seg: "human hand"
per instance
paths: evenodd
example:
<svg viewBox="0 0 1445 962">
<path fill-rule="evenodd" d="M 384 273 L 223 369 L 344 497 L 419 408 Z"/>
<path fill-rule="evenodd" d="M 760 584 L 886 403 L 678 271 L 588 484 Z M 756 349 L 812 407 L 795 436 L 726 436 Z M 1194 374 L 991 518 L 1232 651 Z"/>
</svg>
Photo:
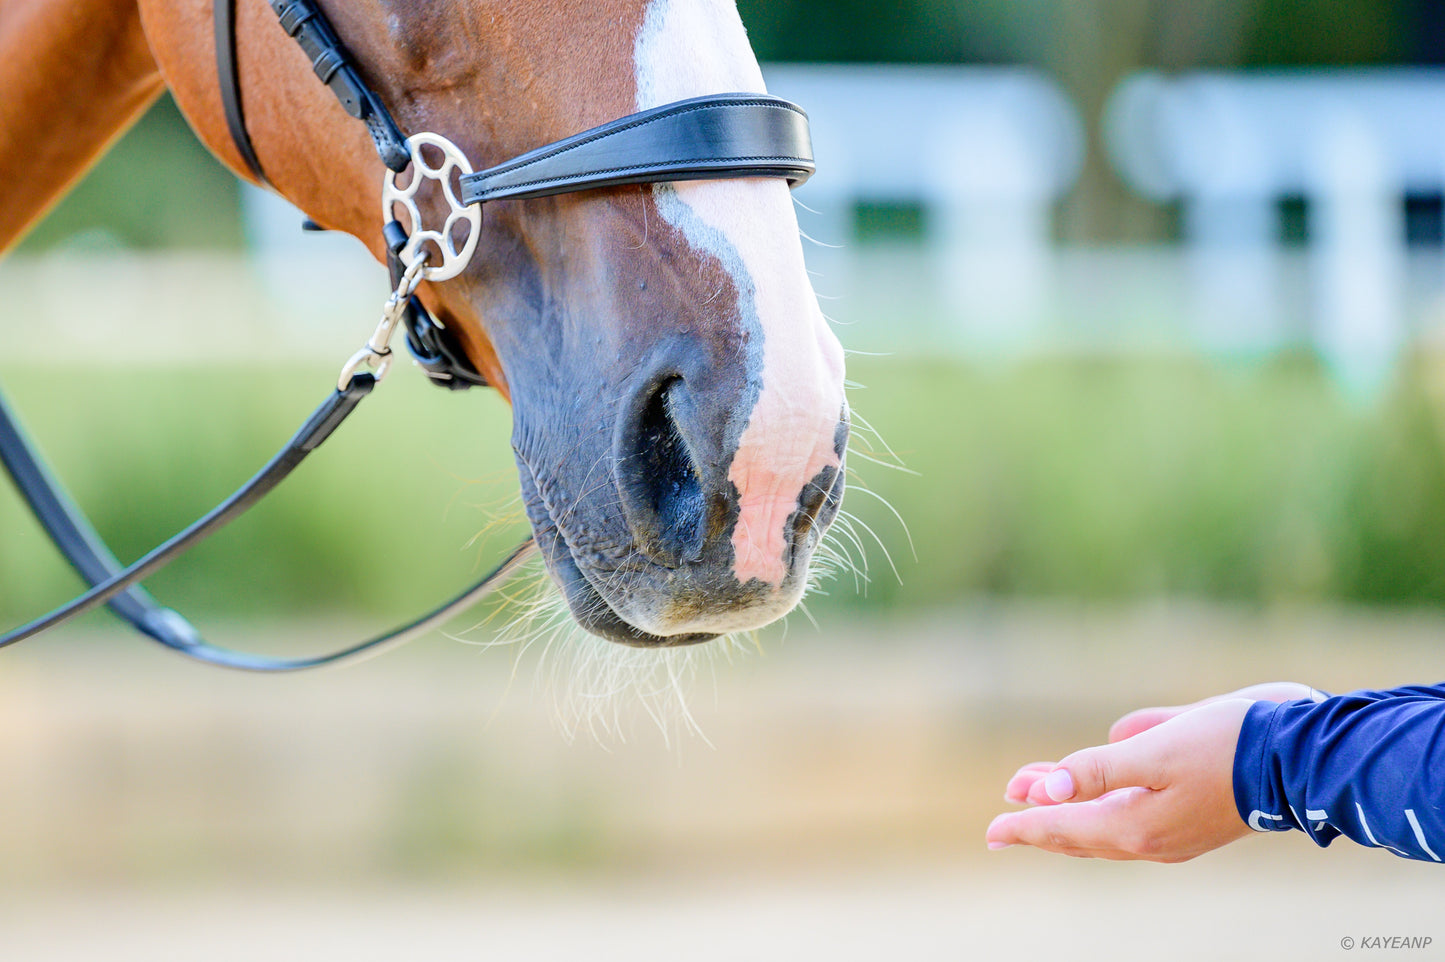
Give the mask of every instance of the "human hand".
<svg viewBox="0 0 1445 962">
<path fill-rule="evenodd" d="M 1036 807 L 996 818 L 986 833 L 991 849 L 1024 844 L 1075 856 L 1174 862 L 1188 860 L 1251 833 L 1236 811 L 1233 794 L 1233 757 L 1240 729 L 1248 708 L 1258 700 L 1283 701 L 1315 696 L 1314 690 L 1293 683 L 1257 686 L 1188 706 L 1142 710 L 1121 718 L 1110 730 L 1111 744 L 1078 752 L 1058 763 L 1037 763 L 1021 769 L 1009 782 L 1006 798 Z"/>
</svg>

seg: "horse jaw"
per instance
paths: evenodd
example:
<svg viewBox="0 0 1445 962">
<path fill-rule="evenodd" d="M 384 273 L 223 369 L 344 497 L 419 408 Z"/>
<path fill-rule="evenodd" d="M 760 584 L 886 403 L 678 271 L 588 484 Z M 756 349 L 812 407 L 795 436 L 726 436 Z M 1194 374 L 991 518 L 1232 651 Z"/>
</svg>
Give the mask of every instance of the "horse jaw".
<svg viewBox="0 0 1445 962">
<path fill-rule="evenodd" d="M 667 623 L 657 613 L 633 612 L 647 629 L 663 635 L 684 631 L 726 631 L 755 627 L 781 617 L 797 603 L 805 586 L 790 533 L 800 502 L 813 484 L 831 488 L 841 468 L 846 440 L 843 351 L 821 312 L 805 268 L 798 226 L 788 189 L 781 180 L 731 180 L 658 185 L 652 189 L 659 213 L 702 255 L 719 259 L 739 291 L 739 322 L 762 348 L 747 360 L 758 394 L 733 458 L 728 477 L 738 494 L 739 514 L 732 536 L 734 577 L 740 584 L 759 583 L 772 591 L 768 602 L 751 608 L 741 621 L 736 612 L 722 619 L 694 614 L 685 624 Z M 652 0 L 636 43 L 637 110 L 717 92 L 766 92 L 763 78 L 733 0 Z"/>
</svg>

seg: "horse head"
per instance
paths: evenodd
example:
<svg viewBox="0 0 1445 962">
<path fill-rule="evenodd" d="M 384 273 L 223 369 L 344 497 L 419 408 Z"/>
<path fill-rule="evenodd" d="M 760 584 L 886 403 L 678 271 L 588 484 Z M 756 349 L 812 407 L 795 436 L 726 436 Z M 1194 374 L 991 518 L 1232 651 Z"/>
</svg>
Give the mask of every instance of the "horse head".
<svg viewBox="0 0 1445 962">
<path fill-rule="evenodd" d="M 636 646 L 678 646 L 769 623 L 792 609 L 804 591 L 813 550 L 840 506 L 848 430 L 842 351 L 821 313 L 804 266 L 797 221 L 784 181 L 748 179 L 623 187 L 485 205 L 474 259 L 458 278 L 422 285 L 420 298 L 462 341 L 473 365 L 510 400 L 514 413 L 513 445 L 529 518 L 547 564 L 579 623 L 604 638 Z M 731 0 L 326 0 L 325 12 L 403 131 L 433 131 L 453 142 L 480 169 L 624 115 L 684 98 L 734 91 L 764 91 L 761 73 Z M 353 234 L 382 258 L 380 187 L 384 171 L 363 129 L 342 111 L 262 2 L 239 3 L 240 80 L 251 139 L 273 186 L 322 225 Z M 175 99 L 207 145 L 240 173 L 245 169 L 227 130 L 210 56 L 209 5 L 205 0 L 140 0 L 148 37 Z"/>
</svg>

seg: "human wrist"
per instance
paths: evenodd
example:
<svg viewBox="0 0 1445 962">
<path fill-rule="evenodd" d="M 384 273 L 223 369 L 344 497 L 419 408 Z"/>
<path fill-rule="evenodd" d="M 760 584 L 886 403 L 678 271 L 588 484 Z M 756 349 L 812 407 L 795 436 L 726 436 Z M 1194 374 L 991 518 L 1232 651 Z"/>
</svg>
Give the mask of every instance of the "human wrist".
<svg viewBox="0 0 1445 962">
<path fill-rule="evenodd" d="M 1236 743 L 1233 765 L 1233 783 L 1236 811 L 1242 821 L 1254 832 L 1277 832 L 1299 828 L 1284 798 L 1271 764 L 1271 741 L 1281 713 L 1288 702 L 1256 701 L 1245 714 Z"/>
</svg>

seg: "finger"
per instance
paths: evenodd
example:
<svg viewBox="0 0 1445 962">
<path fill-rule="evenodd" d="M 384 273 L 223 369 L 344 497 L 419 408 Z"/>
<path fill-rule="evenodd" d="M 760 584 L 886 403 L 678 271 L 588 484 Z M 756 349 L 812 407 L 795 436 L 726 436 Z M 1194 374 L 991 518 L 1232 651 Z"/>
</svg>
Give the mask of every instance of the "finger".
<svg viewBox="0 0 1445 962">
<path fill-rule="evenodd" d="M 1111 744 L 1085 749 L 1064 759 L 1041 781 L 1045 793 L 1053 802 L 1086 801 L 1095 799 L 1123 788 L 1138 787 L 1153 789 L 1163 788 L 1165 783 L 1160 756 L 1153 743 L 1158 739 L 1133 738 Z"/>
<path fill-rule="evenodd" d="M 1049 796 L 1046 786 L 1047 773 L 1042 773 L 1032 781 L 1025 797 L 1025 803 L 1030 806 L 1051 805 L 1058 804 Z"/>
<path fill-rule="evenodd" d="M 1327 697 L 1324 693 L 1304 684 L 1288 682 L 1278 682 L 1250 686 L 1215 700 L 1223 700 L 1229 698 L 1245 698 L 1255 701 L 1285 702 L 1299 700 L 1310 700 L 1319 701 Z"/>
<path fill-rule="evenodd" d="M 1025 801 L 1030 807 L 1045 806 L 1053 806 L 1063 804 L 1069 804 L 1070 802 L 1060 801 L 1050 796 L 1045 786 L 1045 779 L 1040 777 L 1030 789 Z M 1127 788 L 1113 790 L 1114 792 L 1131 790 Z"/>
<path fill-rule="evenodd" d="M 1049 776 L 1053 774 L 1052 768 L 1049 772 L 1040 774 L 1030 786 L 1024 801 L 1031 806 L 1045 806 L 1061 804 L 1066 801 L 1062 798 L 1056 798 L 1051 795 L 1049 789 Z M 1055 786 L 1059 784 L 1056 778 Z M 1060 790 L 1056 787 L 1055 792 Z"/>
<path fill-rule="evenodd" d="M 1319 701 L 1327 697 L 1324 693 L 1301 683 L 1276 682 L 1254 685 L 1225 694 L 1203 699 L 1190 705 L 1146 708 L 1131 713 L 1122 717 L 1111 727 L 1109 735 L 1110 742 L 1122 741 L 1165 722 L 1189 710 L 1216 702 L 1238 698 L 1244 698 L 1255 701 L 1284 702 L 1305 699 Z"/>
<path fill-rule="evenodd" d="M 1006 786 L 1005 800 L 1019 804 L 1023 804 L 1027 800 L 1030 789 L 1035 782 L 1039 781 L 1050 771 L 1054 768 L 1056 763 L 1052 762 L 1036 762 L 1022 767 L 1011 778 Z"/>
<path fill-rule="evenodd" d="M 1171 707 L 1156 707 L 1137 710 L 1122 717 L 1111 726 L 1109 733 L 1109 742 L 1119 742 L 1155 727 L 1183 713 L 1193 706 L 1173 706 Z"/>
<path fill-rule="evenodd" d="M 1147 856 L 1148 843 L 1140 833 L 1141 811 L 1156 793 L 1143 788 L 1132 788 L 1093 801 L 1037 808 L 999 816 L 989 827 L 986 837 L 991 849 L 1017 845 L 1027 845 L 1048 851 L 1078 857 L 1094 857 L 1116 859 L 1135 859 Z"/>
</svg>

